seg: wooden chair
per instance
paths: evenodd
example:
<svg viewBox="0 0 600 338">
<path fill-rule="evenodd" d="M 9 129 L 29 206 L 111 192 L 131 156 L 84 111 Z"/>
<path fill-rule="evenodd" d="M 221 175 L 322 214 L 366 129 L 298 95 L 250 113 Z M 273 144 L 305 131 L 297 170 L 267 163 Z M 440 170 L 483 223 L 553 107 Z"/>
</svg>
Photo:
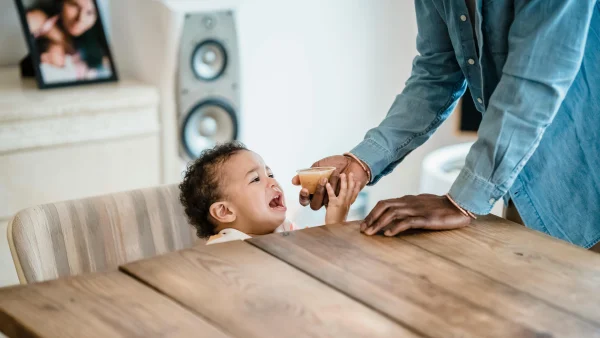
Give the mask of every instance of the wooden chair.
<svg viewBox="0 0 600 338">
<path fill-rule="evenodd" d="M 17 213 L 8 226 L 8 241 L 19 279 L 22 284 L 37 282 L 90 272 L 114 270 L 124 263 L 190 247 L 198 240 L 193 229 L 188 223 L 179 200 L 179 191 L 176 185 L 162 186 L 81 199 L 48 204 L 28 208 Z"/>
</svg>

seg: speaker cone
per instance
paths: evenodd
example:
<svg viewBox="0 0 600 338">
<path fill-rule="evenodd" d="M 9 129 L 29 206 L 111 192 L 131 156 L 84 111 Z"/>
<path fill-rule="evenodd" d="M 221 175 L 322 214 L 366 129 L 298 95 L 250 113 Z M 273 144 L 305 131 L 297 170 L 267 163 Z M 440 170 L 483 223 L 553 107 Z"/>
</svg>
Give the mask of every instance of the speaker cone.
<svg viewBox="0 0 600 338">
<path fill-rule="evenodd" d="M 219 42 L 215 40 L 205 40 L 197 45 L 192 55 L 191 63 L 193 72 L 198 79 L 205 81 L 209 81 L 214 80 L 221 76 L 227 65 L 227 53 L 223 45 Z"/>
<path fill-rule="evenodd" d="M 203 150 L 214 147 L 218 143 L 223 143 L 237 139 L 238 127 L 238 123 L 234 109 L 225 102 L 218 100 L 208 100 L 200 103 L 190 110 L 184 122 L 182 129 L 182 142 L 185 150 L 188 156 L 193 159 L 198 158 Z"/>
</svg>

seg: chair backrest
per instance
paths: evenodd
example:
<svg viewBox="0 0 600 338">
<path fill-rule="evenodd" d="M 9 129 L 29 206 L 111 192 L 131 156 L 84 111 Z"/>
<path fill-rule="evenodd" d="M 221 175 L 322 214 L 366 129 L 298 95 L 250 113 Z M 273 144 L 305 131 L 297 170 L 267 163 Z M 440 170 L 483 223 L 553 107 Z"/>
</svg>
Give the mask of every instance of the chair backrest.
<svg viewBox="0 0 600 338">
<path fill-rule="evenodd" d="M 175 184 L 156 187 L 36 206 L 20 211 L 10 222 L 8 228 L 9 244 L 20 282 L 24 284 L 91 272 L 112 270 L 125 263 L 193 246 L 198 240 L 193 229 L 188 223 L 178 197 L 180 192 Z"/>
</svg>

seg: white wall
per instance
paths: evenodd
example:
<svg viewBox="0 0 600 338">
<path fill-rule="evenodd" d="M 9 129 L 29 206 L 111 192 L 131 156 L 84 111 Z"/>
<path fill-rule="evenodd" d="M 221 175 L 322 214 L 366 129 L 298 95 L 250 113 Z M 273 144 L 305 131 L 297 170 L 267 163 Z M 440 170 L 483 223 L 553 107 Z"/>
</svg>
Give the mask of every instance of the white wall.
<svg viewBox="0 0 600 338">
<path fill-rule="evenodd" d="M 20 23 L 16 8 L 13 0 L 0 0 L 0 67 L 10 65 L 18 64 L 19 60 L 27 54 L 27 50 L 23 34 L 20 27 Z"/>
</svg>

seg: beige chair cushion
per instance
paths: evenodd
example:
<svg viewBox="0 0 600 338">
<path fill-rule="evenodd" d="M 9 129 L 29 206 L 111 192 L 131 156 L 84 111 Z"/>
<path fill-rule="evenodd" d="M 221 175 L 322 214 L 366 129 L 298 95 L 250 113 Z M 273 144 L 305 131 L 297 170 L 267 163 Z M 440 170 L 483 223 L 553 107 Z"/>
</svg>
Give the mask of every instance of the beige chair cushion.
<svg viewBox="0 0 600 338">
<path fill-rule="evenodd" d="M 21 283 L 31 283 L 90 272 L 114 270 L 124 263 L 190 247 L 198 240 L 193 229 L 188 223 L 178 198 L 179 191 L 176 185 L 170 185 L 37 206 L 20 211 L 12 220 L 8 228 L 9 243 Z"/>
</svg>

